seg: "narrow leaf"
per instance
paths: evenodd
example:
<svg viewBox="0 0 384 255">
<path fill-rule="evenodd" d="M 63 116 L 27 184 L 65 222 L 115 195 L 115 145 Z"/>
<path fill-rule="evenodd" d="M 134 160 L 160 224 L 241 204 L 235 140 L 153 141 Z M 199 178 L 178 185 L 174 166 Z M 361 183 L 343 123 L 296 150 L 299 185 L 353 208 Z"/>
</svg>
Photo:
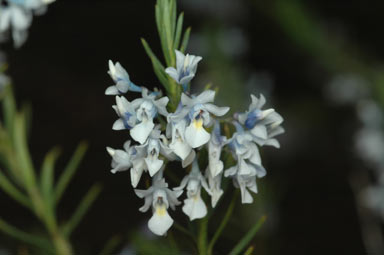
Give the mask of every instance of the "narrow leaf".
<svg viewBox="0 0 384 255">
<path fill-rule="evenodd" d="M 169 2 L 170 1 L 166 0 L 162 2 L 163 4 L 163 8 L 161 28 L 160 30 L 161 34 L 164 38 L 165 46 L 163 49 L 163 53 L 166 60 L 167 67 L 168 66 L 174 66 L 173 61 L 174 63 L 173 42 L 172 29 L 170 7 Z"/>
<path fill-rule="evenodd" d="M 62 173 L 59 178 L 56 186 L 55 195 L 55 203 L 58 204 L 67 186 L 72 178 L 82 159 L 87 149 L 88 145 L 84 142 L 83 142 L 78 145 L 78 146 L 75 152 Z"/>
<path fill-rule="evenodd" d="M 12 135 L 14 128 L 13 129 L 14 121 L 14 117 L 16 113 L 16 106 L 15 99 L 13 93 L 12 86 L 8 85 L 5 88 L 5 93 L 3 101 L 3 110 L 5 127 L 8 132 Z"/>
<path fill-rule="evenodd" d="M 241 254 L 241 253 L 246 247 L 249 243 L 254 237 L 263 224 L 266 220 L 266 216 L 265 215 L 261 217 L 256 224 L 252 226 L 252 227 L 248 232 L 238 243 L 232 250 L 229 254 L 230 255 L 236 255 Z"/>
<path fill-rule="evenodd" d="M 20 204 L 30 209 L 32 206 L 30 202 L 26 196 L 16 188 L 0 170 L 0 185 L 1 189 Z"/>
<path fill-rule="evenodd" d="M 24 182 L 26 186 L 30 190 L 34 190 L 36 186 L 36 178 L 34 169 L 31 157 L 29 152 L 26 134 L 25 116 L 24 113 L 19 113 L 15 115 L 14 124 L 14 129 L 13 138 L 15 149 L 16 157 L 19 163 L 20 169 L 22 172 L 24 178 Z"/>
<path fill-rule="evenodd" d="M 188 45 L 189 37 L 190 37 L 191 27 L 188 27 L 185 32 L 184 34 L 180 48 L 180 50 L 183 54 L 184 53 Z"/>
<path fill-rule="evenodd" d="M 70 219 L 69 220 L 63 227 L 63 232 L 65 236 L 70 236 L 70 235 L 74 229 L 75 229 L 82 219 L 101 191 L 101 185 L 99 184 L 94 184 L 89 190 L 82 200 L 80 202 L 77 208 Z"/>
<path fill-rule="evenodd" d="M 182 31 L 184 17 L 184 13 L 181 13 L 178 18 L 177 23 L 176 30 L 174 38 L 174 48 L 176 49 L 180 48 L 179 47 Z"/>
<path fill-rule="evenodd" d="M 158 59 L 154 54 L 146 41 L 142 38 L 141 40 L 144 48 L 147 54 L 151 60 L 153 67 L 154 71 L 160 82 L 168 92 L 170 88 L 169 85 L 169 83 L 167 77 L 167 75 L 164 70 L 166 69 L 164 67 Z"/>
<path fill-rule="evenodd" d="M 176 25 L 177 13 L 177 9 L 176 0 L 170 0 L 170 6 L 171 12 L 170 10 L 171 16 L 170 15 L 171 26 L 171 30 L 173 38 L 175 37 Z"/>
<path fill-rule="evenodd" d="M 53 188 L 54 176 L 54 169 L 55 163 L 60 153 L 60 151 L 58 148 L 54 148 L 47 154 L 43 162 L 41 171 L 40 184 L 41 191 L 45 201 L 51 206 L 52 206 L 54 201 L 53 198 L 54 192 Z"/>
<path fill-rule="evenodd" d="M 1 231 L 10 236 L 23 242 L 40 248 L 46 251 L 51 253 L 53 252 L 51 248 L 50 244 L 47 240 L 25 232 L 11 225 L 10 225 L 2 219 L 0 217 L 0 231 Z"/>
</svg>

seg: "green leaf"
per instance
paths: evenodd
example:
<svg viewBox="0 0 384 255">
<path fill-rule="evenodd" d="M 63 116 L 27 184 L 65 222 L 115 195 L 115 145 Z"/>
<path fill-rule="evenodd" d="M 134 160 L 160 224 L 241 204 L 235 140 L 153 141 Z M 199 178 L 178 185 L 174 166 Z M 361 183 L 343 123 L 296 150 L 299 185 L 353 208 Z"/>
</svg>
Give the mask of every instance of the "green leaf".
<svg viewBox="0 0 384 255">
<path fill-rule="evenodd" d="M 176 0 L 170 0 L 170 10 L 171 15 L 170 18 L 171 26 L 171 30 L 173 38 L 175 37 L 176 25 L 177 11 L 177 7 Z M 173 44 L 172 46 L 174 46 Z"/>
<path fill-rule="evenodd" d="M 184 17 L 184 13 L 181 13 L 178 18 L 177 23 L 174 39 L 174 48 L 176 49 L 180 48 L 179 47 L 182 31 Z"/>
<path fill-rule="evenodd" d="M 246 247 L 249 243 L 254 237 L 266 220 L 266 216 L 264 215 L 259 219 L 257 223 L 253 225 L 253 226 L 248 232 L 238 243 L 232 250 L 229 254 L 230 255 L 236 255 L 241 254 L 241 253 Z"/>
<path fill-rule="evenodd" d="M 159 0 L 155 7 L 155 12 L 157 27 L 159 35 L 161 45 L 165 61 L 166 61 L 167 64 L 170 61 L 168 55 L 167 53 L 166 55 L 167 49 L 167 43 L 166 38 L 165 31 L 163 28 L 163 19 L 164 21 L 163 14 L 163 7 L 164 5 L 162 0 Z"/>
<path fill-rule="evenodd" d="M 165 0 L 164 3 L 163 11 L 164 11 L 163 15 L 162 26 L 161 30 L 163 30 L 162 35 L 165 36 L 166 48 L 164 51 L 164 56 L 167 56 L 166 61 L 167 66 L 174 66 L 175 59 L 174 55 L 173 42 L 172 23 L 171 18 L 171 7 L 169 4 L 168 0 Z"/>
<path fill-rule="evenodd" d="M 180 45 L 180 50 L 183 54 L 184 53 L 188 45 L 189 37 L 190 37 L 191 27 L 188 27 L 184 33 L 181 46 Z"/>
<path fill-rule="evenodd" d="M 88 146 L 85 142 L 81 142 L 78 146 L 75 152 L 60 176 L 57 183 L 55 193 L 55 204 L 58 204 L 67 186 L 72 178 L 82 159 L 88 147 Z"/>
<path fill-rule="evenodd" d="M 43 162 L 41 172 L 40 181 L 40 185 L 41 191 L 45 201 L 52 207 L 53 207 L 54 203 L 54 192 L 53 188 L 54 178 L 54 169 L 55 163 L 60 153 L 60 151 L 58 148 L 54 148 L 47 154 Z"/>
<path fill-rule="evenodd" d="M 89 190 L 82 200 L 80 202 L 78 206 L 72 216 L 69 220 L 63 227 L 63 232 L 65 236 L 70 236 L 70 235 L 74 229 L 75 229 L 82 219 L 101 191 L 101 185 L 99 184 L 94 184 Z"/>
<path fill-rule="evenodd" d="M 50 253 L 50 254 L 54 254 L 50 244 L 47 240 L 25 232 L 7 223 L 7 222 L 0 218 L 0 231 L 1 231 L 10 236 L 23 242 L 37 247 Z"/>
<path fill-rule="evenodd" d="M 13 94 L 13 90 L 11 85 L 9 85 L 5 87 L 5 94 L 3 102 L 3 107 L 4 121 L 5 127 L 8 132 L 11 136 L 14 130 L 13 126 L 14 124 L 14 119 L 16 112 L 16 106 L 15 99 Z"/>
<path fill-rule="evenodd" d="M 15 200 L 20 204 L 30 209 L 32 206 L 30 202 L 26 196 L 16 188 L 0 170 L 0 186 L 3 190 L 5 192 L 11 197 Z"/>
<path fill-rule="evenodd" d="M 168 80 L 167 75 L 164 70 L 166 69 L 164 67 L 158 59 L 154 54 L 146 41 L 142 38 L 141 40 L 144 48 L 147 54 L 151 60 L 153 67 L 153 69 L 160 82 L 167 91 L 170 91 L 170 88 Z"/>
<path fill-rule="evenodd" d="M 16 113 L 14 121 L 14 128 L 13 139 L 15 148 L 14 148 L 19 165 L 23 175 L 24 181 L 25 186 L 26 185 L 27 189 L 31 190 L 35 189 L 36 185 L 36 178 L 34 169 L 31 157 L 29 152 L 26 134 L 25 116 L 24 113 Z"/>
</svg>

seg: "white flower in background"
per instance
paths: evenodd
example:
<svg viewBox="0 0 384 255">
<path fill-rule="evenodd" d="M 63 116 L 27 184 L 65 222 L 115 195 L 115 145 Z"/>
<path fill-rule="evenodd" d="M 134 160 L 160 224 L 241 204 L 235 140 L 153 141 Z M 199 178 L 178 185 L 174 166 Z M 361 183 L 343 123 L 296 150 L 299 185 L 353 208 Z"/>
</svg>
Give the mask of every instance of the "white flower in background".
<svg viewBox="0 0 384 255">
<path fill-rule="evenodd" d="M 184 92 L 187 88 L 187 84 L 194 78 L 197 68 L 198 62 L 202 60 L 202 57 L 198 56 L 190 55 L 189 54 L 185 55 L 179 51 L 175 49 L 176 57 L 176 68 L 172 67 L 165 68 L 165 72 L 169 75 L 179 84 L 183 86 Z"/>
<path fill-rule="evenodd" d="M 116 96 L 116 105 L 111 106 L 116 112 L 119 117 L 119 119 L 114 122 L 112 129 L 115 130 L 132 129 L 136 124 L 137 119 L 135 110 L 132 105 L 125 97 L 121 96 Z"/>
<path fill-rule="evenodd" d="M 124 143 L 124 150 L 116 150 L 112 148 L 108 147 L 106 148 L 108 153 L 109 153 L 112 158 L 112 162 L 111 164 L 112 168 L 111 173 L 115 173 L 119 171 L 125 171 L 132 167 L 132 156 L 136 154 L 136 150 L 135 148 L 130 146 L 131 142 L 130 140 L 129 140 Z"/>
<path fill-rule="evenodd" d="M 201 197 L 201 186 L 211 195 L 211 192 L 205 179 L 201 173 L 198 164 L 196 160 L 193 162 L 192 169 L 190 174 L 184 177 L 179 187 L 174 188 L 175 191 L 182 191 L 186 186 L 187 192 L 187 199 L 184 200 L 184 204 L 182 208 L 183 212 L 188 215 L 191 221 L 195 219 L 203 218 L 207 213 L 207 208 L 204 202 Z"/>
<path fill-rule="evenodd" d="M 5 0 L 7 6 L 0 4 L 0 41 L 4 41 L 6 38 L 6 34 L 10 29 L 15 47 L 19 47 L 26 41 L 28 34 L 27 28 L 28 29 L 32 22 L 33 14 L 40 15 L 45 13 L 48 4 L 55 2 L 51 0 Z"/>
<path fill-rule="evenodd" d="M 7 31 L 11 30 L 12 37 L 15 45 L 15 47 L 19 47 L 26 41 L 28 34 L 27 30 L 31 24 L 32 20 L 32 12 L 16 4 L 10 3 L 7 7 L 1 6 L 0 15 L 0 39 L 1 41 L 5 40 Z"/>
<path fill-rule="evenodd" d="M 125 93 L 129 91 L 137 92 L 141 92 L 142 88 L 136 85 L 130 81 L 130 79 L 129 75 L 125 69 L 124 69 L 118 61 L 114 64 L 110 59 L 109 61 L 109 69 L 108 73 L 116 84 L 111 86 L 106 89 L 105 94 L 108 95 L 117 95 Z"/>
<path fill-rule="evenodd" d="M 381 182 L 380 184 L 372 186 L 370 186 L 362 191 L 360 195 L 360 199 L 363 204 L 375 212 L 384 220 L 384 186 Z"/>
<path fill-rule="evenodd" d="M 138 124 L 130 130 L 130 134 L 133 139 L 141 144 L 144 144 L 155 125 L 154 126 L 153 120 L 158 113 L 164 116 L 168 115 L 166 108 L 169 100 L 168 97 L 163 97 L 159 99 L 155 100 L 156 96 L 154 93 L 148 94 L 148 90 L 145 88 L 143 88 L 142 93 L 142 98 L 135 99 L 131 103 L 136 112 L 136 116 Z"/>
<path fill-rule="evenodd" d="M 251 94 L 252 101 L 247 112 L 238 115 L 238 119 L 240 123 L 244 125 L 249 130 L 253 137 L 255 142 L 261 146 L 265 145 L 269 145 L 277 148 L 281 147 L 279 143 L 274 137 L 285 132 L 283 128 L 279 125 L 283 122 L 283 118 L 273 109 L 262 110 L 261 108 L 263 107 L 266 101 L 263 95 L 258 98 Z"/>
<path fill-rule="evenodd" d="M 165 235 L 168 230 L 173 224 L 173 219 L 169 215 L 167 210 L 170 206 L 174 211 L 176 206 L 181 203 L 176 199 L 183 193 L 179 191 L 173 191 L 169 189 L 167 184 L 162 176 L 162 170 L 153 177 L 153 182 L 151 187 L 147 190 L 143 190 L 135 189 L 135 192 L 138 197 L 145 199 L 145 204 L 138 210 L 145 213 L 151 206 L 152 208 L 153 215 L 148 222 L 148 226 L 151 231 L 155 234 L 160 236 Z"/>
<path fill-rule="evenodd" d="M 185 138 L 188 143 L 192 148 L 196 148 L 201 146 L 207 143 L 210 139 L 210 135 L 204 128 L 204 126 L 209 126 L 212 122 L 210 115 L 211 113 L 215 116 L 223 116 L 229 111 L 229 107 L 219 107 L 213 104 L 215 93 L 215 91 L 211 90 L 206 90 L 196 97 L 189 98 L 186 94 L 182 93 L 181 102 L 183 107 L 180 111 L 175 118 L 175 120 L 181 120 L 184 118 L 186 118 L 189 124 L 185 131 Z"/>
<path fill-rule="evenodd" d="M 141 155 L 145 155 L 144 161 L 145 161 L 147 171 L 148 170 L 151 177 L 159 171 L 163 165 L 164 161 L 158 158 L 160 154 L 167 157 L 172 153 L 172 150 L 165 145 L 161 139 L 166 139 L 161 133 L 159 129 L 154 129 L 147 140 L 143 145 L 137 146 L 136 145 L 136 149 Z"/>
</svg>

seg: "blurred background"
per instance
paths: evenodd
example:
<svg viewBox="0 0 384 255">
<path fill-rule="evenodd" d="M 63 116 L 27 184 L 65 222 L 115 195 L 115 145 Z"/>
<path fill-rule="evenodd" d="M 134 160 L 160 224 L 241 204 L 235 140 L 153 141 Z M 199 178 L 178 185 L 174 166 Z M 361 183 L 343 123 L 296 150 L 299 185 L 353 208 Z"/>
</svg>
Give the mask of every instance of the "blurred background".
<svg viewBox="0 0 384 255">
<path fill-rule="evenodd" d="M 217 104 L 230 106 L 238 111 L 246 110 L 250 101 L 249 95 L 263 93 L 267 99 L 267 105 L 276 109 L 285 119 L 286 134 L 279 137 L 282 149 L 262 148 L 262 156 L 268 173 L 266 177 L 258 181 L 259 191 L 252 205 L 238 205 L 224 236 L 217 245 L 217 254 L 225 254 L 240 236 L 247 231 L 249 225 L 265 214 L 268 220 L 252 242 L 256 254 L 383 254 L 382 221 L 384 213 L 383 163 L 384 153 L 383 117 L 384 95 L 384 38 L 381 25 L 384 6 L 383 1 L 372 1 L 226 0 L 179 0 L 178 9 L 185 12 L 185 24 L 192 26 L 192 34 L 187 53 L 203 56 L 191 91 L 198 92 L 209 82 L 219 89 Z M 120 62 L 129 73 L 134 83 L 150 87 L 161 87 L 152 70 L 152 66 L 141 45 L 140 38 L 145 37 L 157 55 L 161 54 L 154 18 L 154 0 L 99 0 L 81 1 L 57 0 L 43 16 L 35 17 L 26 44 L 16 51 L 10 43 L 1 46 L 6 53 L 9 66 L 8 74 L 12 77 L 18 102 L 31 102 L 33 109 L 33 123 L 30 145 L 36 164 L 40 165 L 45 154 L 52 146 L 59 145 L 64 153 L 58 163 L 64 164 L 80 140 L 87 140 L 90 146 L 85 158 L 62 202 L 58 215 L 64 219 L 77 203 L 78 194 L 83 194 L 93 182 L 102 182 L 104 190 L 71 239 L 80 254 L 96 254 L 112 236 L 121 239 L 115 254 L 131 254 L 136 230 L 144 228 L 151 213 L 142 214 L 137 210 L 144 202 L 135 196 L 131 186 L 128 172 L 110 174 L 110 158 L 104 147 L 120 148 L 129 136 L 127 132 L 112 131 L 111 127 L 116 117 L 112 107 L 113 97 L 104 96 L 104 90 L 113 83 L 107 73 L 109 59 Z M 32 229 L 39 227 L 34 218 L 0 191 L 1 216 L 21 228 Z M 24 248 L 17 242 L 1 234 L 0 245 L 3 251 L 20 251 Z M 180 210 L 170 214 L 186 221 Z"/>
</svg>

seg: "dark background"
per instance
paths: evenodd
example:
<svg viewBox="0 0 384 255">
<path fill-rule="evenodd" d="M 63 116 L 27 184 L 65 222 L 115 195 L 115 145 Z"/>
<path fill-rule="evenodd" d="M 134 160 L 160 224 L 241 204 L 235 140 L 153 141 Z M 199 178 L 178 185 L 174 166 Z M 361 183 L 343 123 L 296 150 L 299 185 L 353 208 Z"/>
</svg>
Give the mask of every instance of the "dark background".
<svg viewBox="0 0 384 255">
<path fill-rule="evenodd" d="M 362 238 L 355 197 L 349 181 L 354 172 L 364 171 L 364 165 L 354 156 L 352 136 L 359 126 L 352 106 L 337 107 L 329 103 L 323 92 L 324 87 L 337 72 L 348 70 L 348 64 L 336 68 L 329 63 L 339 63 L 338 55 L 323 56 L 323 44 L 317 45 L 316 34 L 306 34 L 306 28 L 310 27 L 309 31 L 321 31 L 326 46 L 334 47 L 341 56 L 369 65 L 382 62 L 384 56 L 382 26 L 383 3 L 379 1 L 288 1 L 255 1 L 250 0 L 196 1 L 179 1 L 179 10 L 186 11 L 185 23 L 193 27 L 189 53 L 204 56 L 196 80 L 195 92 L 200 91 L 205 82 L 210 81 L 221 89 L 217 98 L 221 105 L 230 105 L 242 112 L 250 100 L 247 94 L 266 91 L 268 101 L 285 119 L 284 126 L 288 132 L 280 137 L 282 149 L 267 148 L 263 150 L 263 159 L 269 175 L 258 182 L 260 186 L 255 206 L 238 206 L 236 216 L 248 215 L 247 221 L 267 213 L 268 221 L 264 229 L 254 242 L 259 254 L 366 254 Z M 16 51 L 10 44 L 1 46 L 7 54 L 10 75 L 13 80 L 18 102 L 30 102 L 33 107 L 33 123 L 30 147 L 36 163 L 40 165 L 45 153 L 56 144 L 64 149 L 59 165 L 63 165 L 79 141 L 89 141 L 90 148 L 62 203 L 59 214 L 64 220 L 76 205 L 81 196 L 95 181 L 104 184 L 103 192 L 72 238 L 79 254 L 95 254 L 112 235 L 124 235 L 129 244 L 129 234 L 146 222 L 151 213 L 142 214 L 137 210 L 143 202 L 133 194 L 128 173 L 110 174 L 110 158 L 104 147 L 120 148 L 129 135 L 125 132 L 114 132 L 111 128 L 116 117 L 111 107 L 115 99 L 104 95 L 104 90 L 113 83 L 107 73 L 109 59 L 120 62 L 126 69 L 135 83 L 151 87 L 160 85 L 152 71 L 152 66 L 141 45 L 140 37 L 145 37 L 156 53 L 161 54 L 154 21 L 154 1 L 77 1 L 59 0 L 50 6 L 46 14 L 35 18 L 26 44 Z M 1 215 L 16 225 L 28 228 L 38 227 L 34 218 L 0 192 L 1 204 Z M 290 30 L 283 14 L 289 12 L 290 2 L 316 23 L 314 27 L 304 25 L 293 12 L 291 20 L 297 31 Z M 218 248 L 218 254 L 226 254 L 229 237 L 224 237 Z M 9 247 L 17 247 L 16 243 L 1 235 L 0 242 Z M 235 230 L 246 232 L 246 223 Z M 256 75 L 255 82 L 249 79 Z"/>
</svg>

